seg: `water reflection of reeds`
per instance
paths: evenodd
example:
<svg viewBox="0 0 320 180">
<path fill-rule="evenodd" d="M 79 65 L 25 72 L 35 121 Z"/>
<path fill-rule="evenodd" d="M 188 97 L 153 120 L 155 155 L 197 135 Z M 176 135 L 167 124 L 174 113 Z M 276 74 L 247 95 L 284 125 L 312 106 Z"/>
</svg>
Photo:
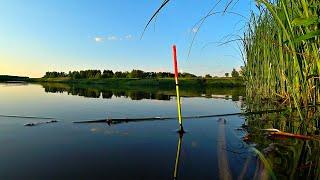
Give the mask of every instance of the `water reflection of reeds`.
<svg viewBox="0 0 320 180">
<path fill-rule="evenodd" d="M 277 179 L 318 179 L 320 174 L 320 165 L 319 167 L 320 155 L 319 118 L 319 107 L 312 107 L 310 108 L 306 108 L 302 111 L 305 118 L 304 122 L 301 120 L 298 112 L 294 110 L 290 109 L 283 111 L 261 114 L 253 114 L 246 117 L 245 125 L 243 126 L 248 134 L 246 137 L 246 142 L 254 147 L 265 159 L 257 161 L 257 168 L 259 168 L 256 173 L 261 174 L 267 168 L 266 164 L 270 164 L 271 171 L 274 173 Z M 260 131 L 264 129 L 276 129 L 283 132 L 306 136 L 309 139 L 302 139 L 293 137 L 279 136 L 271 136 L 267 131 Z M 270 108 L 276 108 L 276 104 L 261 103 L 257 105 L 246 103 L 247 111 L 255 111 Z M 269 173 L 268 178 L 272 177 Z"/>
</svg>

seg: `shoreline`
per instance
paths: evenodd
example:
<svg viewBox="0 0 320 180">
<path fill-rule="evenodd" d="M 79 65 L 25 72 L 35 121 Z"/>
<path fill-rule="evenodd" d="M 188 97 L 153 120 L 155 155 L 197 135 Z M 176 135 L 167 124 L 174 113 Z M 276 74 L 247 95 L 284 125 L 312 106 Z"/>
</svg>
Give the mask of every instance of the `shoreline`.
<svg viewBox="0 0 320 180">
<path fill-rule="evenodd" d="M 59 78 L 30 78 L 27 82 L 40 83 L 55 83 L 78 84 L 89 84 L 104 85 L 112 87 L 152 87 L 171 88 L 175 88 L 175 82 L 174 78 L 152 78 L 148 79 L 130 78 L 117 78 L 85 79 L 81 79 Z M 224 78 L 183 78 L 179 79 L 180 85 L 181 87 L 194 88 L 209 88 L 207 87 L 213 88 L 213 87 L 217 88 L 230 87 L 245 87 L 245 81 L 241 78 L 237 78 L 228 77 Z"/>
</svg>

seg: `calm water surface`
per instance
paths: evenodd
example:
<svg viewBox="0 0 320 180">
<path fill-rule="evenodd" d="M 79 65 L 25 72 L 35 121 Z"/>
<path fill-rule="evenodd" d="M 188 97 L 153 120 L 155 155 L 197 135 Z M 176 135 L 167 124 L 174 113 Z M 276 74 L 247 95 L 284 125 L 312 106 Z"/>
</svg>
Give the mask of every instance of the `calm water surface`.
<svg viewBox="0 0 320 180">
<path fill-rule="evenodd" d="M 182 138 L 175 132 L 178 126 L 177 120 L 166 120 L 146 121 L 112 124 L 103 123 L 87 124 L 74 124 L 73 121 L 89 120 L 109 118 L 130 118 L 164 116 L 177 116 L 174 92 L 144 91 L 129 91 L 124 92 L 92 87 L 81 88 L 62 85 L 8 84 L 0 84 L 0 115 L 38 116 L 56 118 L 59 122 L 28 127 L 23 124 L 34 122 L 43 122 L 48 120 L 7 117 L 0 117 L 0 179 L 7 179 L 148 179 L 173 179 L 175 172 L 179 179 L 206 179 L 231 178 L 250 179 L 254 177 L 263 177 L 266 173 L 261 166 L 259 158 L 252 150 L 253 145 L 242 140 L 246 132 L 238 130 L 245 121 L 244 117 L 236 116 L 222 117 L 225 119 L 214 118 L 192 119 L 185 120 L 184 125 L 187 132 Z M 241 112 L 242 101 L 232 93 L 226 92 L 220 92 L 216 94 L 205 94 L 197 92 L 182 97 L 183 116 L 232 113 Z"/>
</svg>

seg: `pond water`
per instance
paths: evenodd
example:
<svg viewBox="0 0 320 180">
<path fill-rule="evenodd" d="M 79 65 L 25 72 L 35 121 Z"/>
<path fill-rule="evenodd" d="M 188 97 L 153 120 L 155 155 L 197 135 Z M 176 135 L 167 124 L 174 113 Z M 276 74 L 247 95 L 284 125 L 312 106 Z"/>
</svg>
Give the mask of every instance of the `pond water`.
<svg viewBox="0 0 320 180">
<path fill-rule="evenodd" d="M 178 124 L 177 119 L 127 122 L 75 124 L 74 121 L 78 121 L 102 119 L 160 117 L 177 117 L 176 102 L 173 90 L 139 89 L 114 89 L 101 86 L 54 84 L 0 84 L 0 179 L 171 179 L 175 177 L 179 179 L 215 179 L 222 178 L 227 179 L 294 178 L 305 177 L 314 179 L 319 178 L 319 142 L 312 140 L 283 139 L 261 140 L 264 136 L 257 136 L 249 142 L 242 139 L 249 133 L 244 129 L 238 129 L 248 124 L 248 117 L 240 116 L 215 117 L 196 119 L 184 119 L 184 127 L 187 132 L 181 137 L 177 132 Z M 245 104 L 241 97 L 245 93 L 240 89 L 223 90 L 182 90 L 182 112 L 184 116 L 190 116 L 237 113 L 243 111 Z M 23 126 L 28 123 L 45 122 L 49 119 L 35 119 L 23 117 L 7 117 L 3 115 L 12 115 L 55 118 L 59 122 L 39 124 L 35 126 Z"/>
</svg>

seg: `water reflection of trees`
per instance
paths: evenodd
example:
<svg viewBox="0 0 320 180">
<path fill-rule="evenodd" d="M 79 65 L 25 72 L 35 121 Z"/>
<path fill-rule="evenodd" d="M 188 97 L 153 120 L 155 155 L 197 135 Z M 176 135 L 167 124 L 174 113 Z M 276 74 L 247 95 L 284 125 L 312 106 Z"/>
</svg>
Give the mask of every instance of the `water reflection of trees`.
<svg viewBox="0 0 320 180">
<path fill-rule="evenodd" d="M 96 89 L 89 88 L 85 89 L 81 88 L 73 88 L 71 92 L 68 91 L 68 93 L 72 94 L 73 95 L 77 95 L 87 97 L 95 98 L 99 98 L 101 95 L 101 91 L 100 91 Z"/>
<path fill-rule="evenodd" d="M 175 94 L 174 89 L 168 89 L 146 88 L 133 89 L 129 88 L 118 88 L 114 87 L 110 88 L 102 85 L 87 85 L 73 84 L 51 83 L 45 83 L 41 84 L 44 88 L 45 92 L 50 93 L 66 93 L 70 95 L 74 95 L 93 98 L 100 98 L 109 99 L 113 97 L 124 97 L 129 98 L 133 100 L 152 99 L 161 100 L 170 100 Z M 213 98 L 230 99 L 234 101 L 239 101 L 239 97 L 243 96 L 244 92 L 242 89 L 198 89 L 181 89 L 181 95 L 185 97 L 200 97 L 200 96 L 209 98 Z M 212 95 L 215 94 L 215 96 Z"/>
<path fill-rule="evenodd" d="M 115 89 L 110 90 L 102 88 L 86 87 L 78 87 L 65 85 L 63 86 L 56 86 L 56 84 L 45 84 L 47 85 L 43 85 L 45 92 L 50 93 L 62 93 L 67 92 L 67 94 L 93 98 L 99 98 L 101 97 L 105 99 L 109 99 L 113 97 L 113 96 L 118 97 L 123 97 L 130 98 L 133 100 L 151 99 L 164 100 L 170 100 L 172 96 L 164 94 L 160 92 L 147 92 L 140 90 L 126 90 L 128 91 Z"/>
</svg>

